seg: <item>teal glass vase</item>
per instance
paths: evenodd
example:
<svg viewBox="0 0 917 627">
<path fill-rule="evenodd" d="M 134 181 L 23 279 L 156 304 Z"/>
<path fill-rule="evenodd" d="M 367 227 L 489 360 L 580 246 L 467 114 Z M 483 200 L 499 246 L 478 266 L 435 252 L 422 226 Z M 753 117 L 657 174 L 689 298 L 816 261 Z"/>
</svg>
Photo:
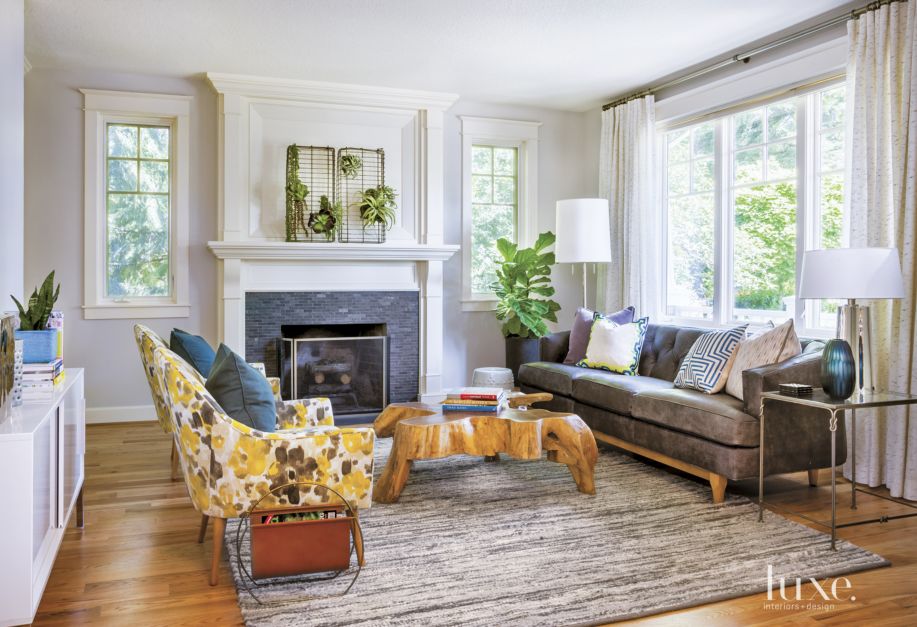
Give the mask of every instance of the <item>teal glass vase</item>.
<svg viewBox="0 0 917 627">
<path fill-rule="evenodd" d="M 848 342 L 842 339 L 833 339 L 828 341 L 823 351 L 821 367 L 821 383 L 826 394 L 833 399 L 848 399 L 854 391 L 855 383 L 855 363 L 853 353 Z"/>
</svg>

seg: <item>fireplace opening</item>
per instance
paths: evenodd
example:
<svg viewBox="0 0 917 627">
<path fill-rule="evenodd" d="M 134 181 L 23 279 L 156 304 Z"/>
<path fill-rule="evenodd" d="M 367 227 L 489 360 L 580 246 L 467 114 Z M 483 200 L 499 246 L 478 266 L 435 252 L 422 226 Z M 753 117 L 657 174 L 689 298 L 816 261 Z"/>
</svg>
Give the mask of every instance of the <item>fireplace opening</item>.
<svg viewBox="0 0 917 627">
<path fill-rule="evenodd" d="M 348 416 L 363 414 L 377 414 L 388 404 L 388 336 L 385 324 L 294 325 L 281 325 L 280 371 L 282 396 L 286 399 L 317 397 L 329 397 L 335 415 Z"/>
</svg>

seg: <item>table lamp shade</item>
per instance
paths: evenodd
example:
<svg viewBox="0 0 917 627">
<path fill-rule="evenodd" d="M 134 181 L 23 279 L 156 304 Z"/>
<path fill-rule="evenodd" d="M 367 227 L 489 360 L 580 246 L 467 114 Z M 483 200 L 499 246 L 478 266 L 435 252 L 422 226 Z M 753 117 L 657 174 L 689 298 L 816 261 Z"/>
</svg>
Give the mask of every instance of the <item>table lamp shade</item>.
<svg viewBox="0 0 917 627">
<path fill-rule="evenodd" d="M 892 299 L 904 297 L 903 281 L 897 248 L 841 248 L 837 249 L 805 251 L 800 282 L 800 299 Z"/>
<path fill-rule="evenodd" d="M 556 203 L 556 233 L 555 254 L 557 263 L 584 263 L 607 262 L 611 260 L 608 200 L 602 199 L 582 198 L 576 199 L 561 200 Z"/>
</svg>

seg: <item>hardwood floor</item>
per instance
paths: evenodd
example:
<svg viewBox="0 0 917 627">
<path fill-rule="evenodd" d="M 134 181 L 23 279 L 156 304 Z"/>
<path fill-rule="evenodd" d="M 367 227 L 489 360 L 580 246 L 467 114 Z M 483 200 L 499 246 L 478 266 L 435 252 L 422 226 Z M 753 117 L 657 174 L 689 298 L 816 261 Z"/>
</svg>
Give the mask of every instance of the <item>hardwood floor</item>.
<svg viewBox="0 0 917 627">
<path fill-rule="evenodd" d="M 154 422 L 87 426 L 85 530 L 68 529 L 34 624 L 213 625 L 242 625 L 232 581 L 224 558 L 218 586 L 208 586 L 210 542 L 196 543 L 201 518 L 190 505 L 183 482 L 169 480 L 169 441 Z M 915 625 L 917 616 L 917 518 L 841 529 L 840 536 L 886 557 L 894 566 L 849 576 L 856 602 L 839 603 L 833 610 L 785 611 L 765 608 L 766 595 L 761 594 L 631 621 L 643 625 L 820 625 Z M 827 471 L 822 473 L 821 487 L 809 488 L 806 473 L 768 479 L 766 486 L 771 502 L 824 520 L 831 513 Z M 858 495 L 858 511 L 848 510 L 849 485 L 843 485 L 839 493 L 839 519 L 846 521 L 904 512 L 908 509 L 870 496 Z M 755 495 L 756 481 L 730 483 L 729 491 Z"/>
</svg>

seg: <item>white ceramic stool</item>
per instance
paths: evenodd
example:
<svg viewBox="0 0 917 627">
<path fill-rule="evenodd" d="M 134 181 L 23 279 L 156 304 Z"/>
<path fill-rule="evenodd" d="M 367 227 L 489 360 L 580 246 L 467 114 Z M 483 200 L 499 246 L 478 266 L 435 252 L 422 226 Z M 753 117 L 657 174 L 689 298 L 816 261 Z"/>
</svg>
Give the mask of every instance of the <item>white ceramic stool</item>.
<svg viewBox="0 0 917 627">
<path fill-rule="evenodd" d="M 510 390 L 514 387 L 514 380 L 512 372 L 509 368 L 497 367 L 484 367 L 473 370 L 472 385 L 476 387 L 498 387 Z"/>
</svg>

